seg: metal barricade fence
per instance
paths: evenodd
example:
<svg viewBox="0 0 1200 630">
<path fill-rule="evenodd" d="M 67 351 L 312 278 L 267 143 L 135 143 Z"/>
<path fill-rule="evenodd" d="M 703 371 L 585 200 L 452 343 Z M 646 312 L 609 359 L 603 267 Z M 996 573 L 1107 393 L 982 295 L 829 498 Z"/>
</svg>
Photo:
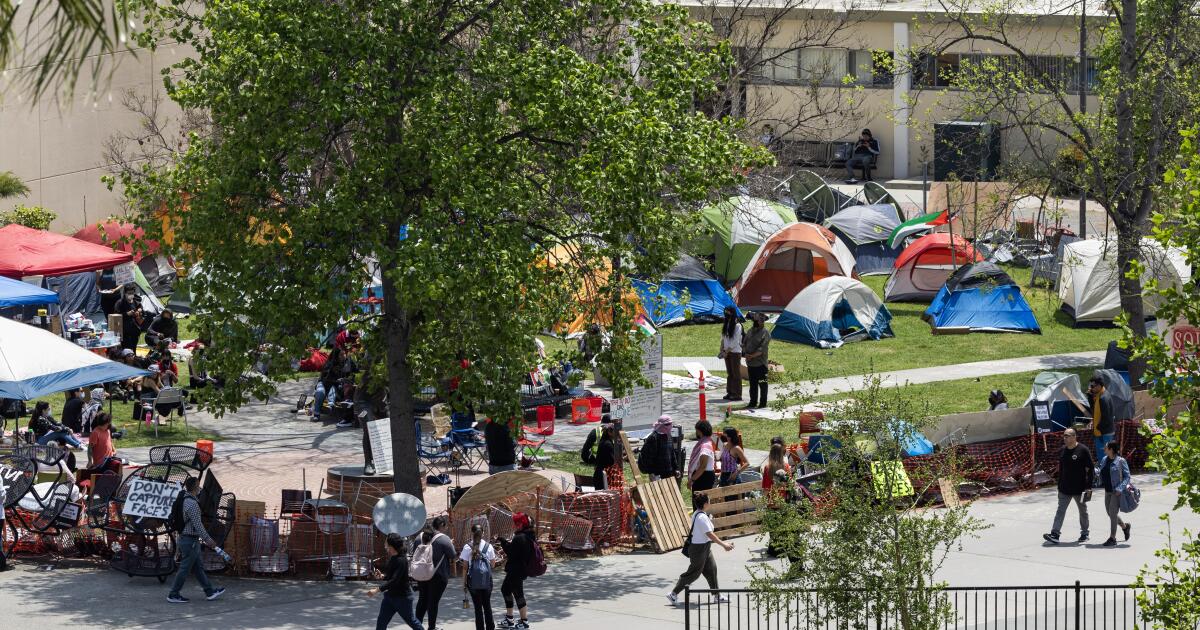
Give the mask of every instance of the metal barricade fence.
<svg viewBox="0 0 1200 630">
<path fill-rule="evenodd" d="M 1146 626 L 1139 614 L 1138 590 L 1128 585 L 1083 585 L 1077 582 L 1072 585 L 1054 586 L 947 587 L 933 594 L 936 603 L 945 604 L 948 614 L 936 625 L 947 630 L 1129 630 Z M 829 590 L 785 589 L 771 593 L 746 589 L 686 589 L 682 598 L 686 630 L 901 630 L 906 627 L 898 610 L 876 605 L 860 590 L 862 604 L 849 611 L 838 611 Z"/>
</svg>

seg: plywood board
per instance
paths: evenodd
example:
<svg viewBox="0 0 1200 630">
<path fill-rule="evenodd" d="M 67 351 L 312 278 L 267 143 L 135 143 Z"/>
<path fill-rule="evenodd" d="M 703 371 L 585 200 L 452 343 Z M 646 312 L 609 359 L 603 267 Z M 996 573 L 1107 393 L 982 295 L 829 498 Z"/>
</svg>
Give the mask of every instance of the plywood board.
<svg viewBox="0 0 1200 630">
<path fill-rule="evenodd" d="M 641 485 L 644 481 L 636 460 L 637 458 L 633 456 L 633 451 L 625 431 L 620 431 L 619 434 L 623 447 L 623 455 L 629 464 L 633 474 L 633 486 Z"/>
<path fill-rule="evenodd" d="M 266 502 L 237 499 L 235 503 L 235 525 L 230 532 L 225 544 L 225 549 L 234 559 L 235 566 L 242 564 L 247 560 L 250 550 L 250 523 L 252 517 L 265 518 L 266 512 Z"/>
<path fill-rule="evenodd" d="M 454 510 L 459 510 L 494 504 L 506 498 L 526 492 L 534 492 L 541 489 L 553 495 L 557 495 L 561 493 L 552 480 L 534 472 L 516 470 L 497 473 L 486 478 L 468 489 L 454 506 Z"/>
<path fill-rule="evenodd" d="M 633 487 L 634 497 L 646 511 L 651 533 L 651 538 L 656 552 L 660 553 L 681 548 L 683 539 L 690 529 L 690 518 L 676 480 L 672 478 L 658 480 Z"/>
<path fill-rule="evenodd" d="M 952 480 L 944 478 L 938 478 L 937 482 L 943 499 L 944 504 L 948 507 L 953 508 L 960 507 L 962 503 L 957 491 L 957 486 Z"/>
</svg>

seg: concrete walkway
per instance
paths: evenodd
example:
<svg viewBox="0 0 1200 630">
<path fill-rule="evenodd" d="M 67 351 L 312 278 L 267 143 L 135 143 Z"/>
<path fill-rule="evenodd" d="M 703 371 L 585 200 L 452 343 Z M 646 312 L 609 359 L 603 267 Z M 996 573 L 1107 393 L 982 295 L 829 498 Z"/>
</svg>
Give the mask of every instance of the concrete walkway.
<svg viewBox="0 0 1200 630">
<path fill-rule="evenodd" d="M 88 561 L 51 562 L 52 570 L 40 569 L 49 561 L 18 559 L 15 570 L 0 574 L 0 611 L 11 611 L 0 627 L 35 627 L 39 630 L 125 628 L 317 629 L 342 630 L 372 627 L 379 602 L 364 596 L 371 584 L 361 582 L 299 581 L 213 577 L 229 590 L 221 600 L 206 603 L 191 579 L 182 593 L 193 601 L 175 606 L 164 601 L 168 588 L 149 578 L 131 578 Z M 1040 539 L 1054 513 L 1054 488 L 975 501 L 969 511 L 993 527 L 950 553 L 938 576 L 954 586 L 999 586 L 1089 584 L 1128 584 L 1165 542 L 1164 524 L 1155 518 L 1174 504 L 1176 490 L 1162 486 L 1154 475 L 1141 475 L 1136 478 L 1143 491 L 1141 508 L 1129 517 L 1134 524 L 1133 539 L 1112 549 L 1101 548 L 1106 520 L 1092 501 L 1093 538 L 1090 543 L 1049 546 Z M 664 595 L 686 564 L 677 551 L 659 555 L 639 552 L 554 561 L 545 576 L 529 580 L 526 586 L 533 626 L 540 629 L 605 630 L 612 628 L 684 628 L 683 611 L 667 605 Z M 770 562 L 763 557 L 763 541 L 751 536 L 736 539 L 734 552 L 716 552 L 722 587 L 745 588 L 749 569 Z M 461 608 L 461 588 L 452 585 L 443 598 L 439 626 L 452 629 L 472 628 L 471 611 Z M 1198 515 L 1186 512 L 1174 515 L 1174 531 L 1200 527 Z M 1075 539 L 1077 527 L 1073 511 L 1064 526 L 1064 538 Z M 492 605 L 502 616 L 503 602 L 496 592 Z M 405 627 L 397 618 L 391 627 Z"/>
</svg>

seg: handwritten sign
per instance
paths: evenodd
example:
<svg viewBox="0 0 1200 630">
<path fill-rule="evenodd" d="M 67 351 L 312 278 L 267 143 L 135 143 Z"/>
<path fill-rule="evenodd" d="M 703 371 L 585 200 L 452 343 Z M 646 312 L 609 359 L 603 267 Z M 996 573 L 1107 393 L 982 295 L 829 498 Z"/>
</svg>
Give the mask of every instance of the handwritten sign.
<svg viewBox="0 0 1200 630">
<path fill-rule="evenodd" d="M 633 421 L 635 426 L 652 422 L 662 415 L 662 387 L 663 345 L 661 335 L 656 334 L 654 337 L 645 339 L 642 344 L 642 360 L 641 377 L 650 383 L 649 388 L 637 384 L 627 396 L 614 400 L 612 404 L 612 416 L 614 420 Z"/>
<path fill-rule="evenodd" d="M 392 456 L 392 438 L 390 430 L 390 420 L 385 418 L 379 420 L 368 422 L 366 426 L 374 463 L 379 474 L 391 474 L 394 468 Z"/>
<path fill-rule="evenodd" d="M 146 517 L 165 520 L 169 517 L 173 503 L 181 489 L 179 485 L 134 478 L 131 482 L 122 512 L 126 516 Z"/>
<path fill-rule="evenodd" d="M 135 283 L 134 263 L 124 263 L 113 268 L 113 279 L 116 285 L 127 285 Z"/>
</svg>

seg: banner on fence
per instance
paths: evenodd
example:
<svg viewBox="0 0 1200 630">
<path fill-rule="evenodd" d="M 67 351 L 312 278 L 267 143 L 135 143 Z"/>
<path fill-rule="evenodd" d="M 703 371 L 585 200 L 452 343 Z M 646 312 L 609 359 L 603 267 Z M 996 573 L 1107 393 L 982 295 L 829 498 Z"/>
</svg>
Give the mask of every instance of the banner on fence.
<svg viewBox="0 0 1200 630">
<path fill-rule="evenodd" d="M 140 479 L 132 479 L 122 512 L 125 516 L 134 516 L 161 519 L 169 518 L 172 506 L 176 497 L 181 490 L 180 485 Z"/>
</svg>

